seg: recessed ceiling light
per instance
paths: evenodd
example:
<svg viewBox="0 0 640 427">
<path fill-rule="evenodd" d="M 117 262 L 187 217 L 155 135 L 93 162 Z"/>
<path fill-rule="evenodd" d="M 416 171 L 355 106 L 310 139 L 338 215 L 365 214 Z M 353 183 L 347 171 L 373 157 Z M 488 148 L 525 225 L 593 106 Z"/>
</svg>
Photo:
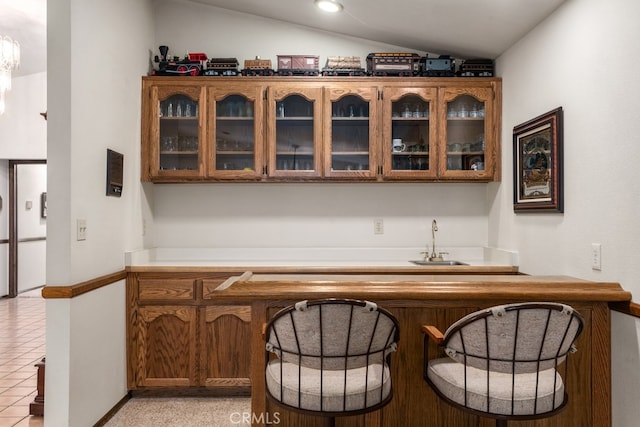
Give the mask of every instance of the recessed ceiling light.
<svg viewBox="0 0 640 427">
<path fill-rule="evenodd" d="M 343 10 L 343 5 L 335 0 L 315 0 L 315 5 L 324 11 L 334 13 L 338 12 Z"/>
</svg>

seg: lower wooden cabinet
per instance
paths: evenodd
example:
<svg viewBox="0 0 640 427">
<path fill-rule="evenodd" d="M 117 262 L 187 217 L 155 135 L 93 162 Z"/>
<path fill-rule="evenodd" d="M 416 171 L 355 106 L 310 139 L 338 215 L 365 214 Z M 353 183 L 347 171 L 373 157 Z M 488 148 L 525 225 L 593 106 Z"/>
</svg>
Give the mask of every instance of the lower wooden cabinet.
<svg viewBox="0 0 640 427">
<path fill-rule="evenodd" d="M 163 276 L 139 273 L 130 275 L 127 286 L 128 310 L 127 334 L 128 386 L 129 390 L 143 390 L 182 389 L 186 392 L 196 390 L 201 392 L 207 389 L 220 389 L 226 394 L 246 394 L 250 390 L 251 330 L 251 310 L 249 306 L 219 305 L 211 297 L 203 298 L 203 279 L 194 277 Z M 227 276 L 205 278 L 208 289 L 217 282 L 222 283 Z"/>
<path fill-rule="evenodd" d="M 138 308 L 137 345 L 138 356 L 136 373 L 137 385 L 150 387 L 159 386 L 176 386 L 180 387 L 197 385 L 196 343 L 197 345 L 196 308 L 192 307 L 168 306 L 144 306 Z"/>
<path fill-rule="evenodd" d="M 251 306 L 209 306 L 201 309 L 201 335 L 199 340 L 202 344 L 201 359 L 201 371 L 200 386 L 235 387 L 250 386 L 251 341 Z"/>
</svg>

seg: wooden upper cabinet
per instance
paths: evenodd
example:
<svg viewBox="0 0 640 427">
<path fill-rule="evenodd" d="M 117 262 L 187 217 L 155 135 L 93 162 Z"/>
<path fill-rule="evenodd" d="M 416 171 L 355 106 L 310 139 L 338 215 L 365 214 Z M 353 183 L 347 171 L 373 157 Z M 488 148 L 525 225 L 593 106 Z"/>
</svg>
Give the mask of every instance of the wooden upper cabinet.
<svg viewBox="0 0 640 427">
<path fill-rule="evenodd" d="M 267 176 L 272 177 L 299 179 L 318 178 L 322 176 L 322 87 L 305 87 L 295 84 L 284 84 L 276 86 L 269 87 L 267 91 L 267 104 L 266 145 L 268 153 L 267 166 Z"/>
<path fill-rule="evenodd" d="M 262 85 L 240 84 L 234 85 L 216 85 L 208 88 L 208 100 L 207 141 L 209 157 L 207 175 L 219 179 L 261 179 L 263 172 L 264 159 L 263 128 L 264 124 L 263 95 L 264 91 Z"/>
<path fill-rule="evenodd" d="M 143 167 L 141 172 L 143 180 L 156 180 L 161 181 L 166 178 L 173 180 L 188 180 L 204 176 L 206 151 L 204 118 L 206 117 L 206 107 L 203 101 L 205 88 L 201 85 L 155 85 L 151 83 L 142 85 L 145 92 L 143 111 L 146 117 L 143 121 L 142 148 Z"/>
<path fill-rule="evenodd" d="M 378 89 L 374 86 L 362 87 L 345 86 L 325 88 L 323 125 L 324 155 L 324 176 L 328 177 L 360 179 L 375 179 L 378 173 L 379 151 Z"/>
<path fill-rule="evenodd" d="M 142 180 L 157 182 L 220 181 L 234 182 L 333 181 L 410 181 L 414 182 L 447 181 L 483 182 L 500 180 L 501 79 L 495 78 L 301 77 L 143 77 L 142 136 Z"/>
<path fill-rule="evenodd" d="M 471 180 L 499 180 L 500 175 L 499 122 L 496 110 L 496 92 L 493 87 L 448 87 L 440 89 L 440 100 L 438 112 L 438 121 L 441 127 L 438 175 L 444 179 Z"/>
<path fill-rule="evenodd" d="M 438 139 L 436 114 L 437 108 L 437 89 L 433 87 L 384 87 L 383 92 L 382 137 L 381 145 L 383 162 L 383 177 L 389 179 L 410 179 L 415 180 L 436 178 L 437 170 L 437 157 Z"/>
</svg>

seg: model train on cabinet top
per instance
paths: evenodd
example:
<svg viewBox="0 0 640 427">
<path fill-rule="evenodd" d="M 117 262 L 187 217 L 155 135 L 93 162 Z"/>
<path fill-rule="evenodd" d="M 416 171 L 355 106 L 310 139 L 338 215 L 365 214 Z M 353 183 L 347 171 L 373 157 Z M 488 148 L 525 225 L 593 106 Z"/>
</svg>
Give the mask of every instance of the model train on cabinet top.
<svg viewBox="0 0 640 427">
<path fill-rule="evenodd" d="M 471 59 L 461 61 L 458 69 L 456 69 L 456 60 L 448 55 L 441 55 L 437 57 L 421 56 L 416 53 L 370 53 L 366 59 L 366 68 L 363 68 L 361 58 L 357 56 L 329 56 L 324 67 L 320 70 L 320 60 L 318 55 L 277 55 L 277 69 L 274 68 L 270 59 L 257 58 L 244 61 L 244 68 L 240 70 L 238 58 L 209 58 L 203 53 L 189 53 L 183 58 L 168 55 L 168 46 L 160 46 L 160 56 L 155 56 L 154 61 L 158 65 L 151 75 L 168 76 L 275 76 L 348 76 L 449 77 L 459 76 L 468 77 L 494 77 L 494 62 L 490 59 Z"/>
</svg>

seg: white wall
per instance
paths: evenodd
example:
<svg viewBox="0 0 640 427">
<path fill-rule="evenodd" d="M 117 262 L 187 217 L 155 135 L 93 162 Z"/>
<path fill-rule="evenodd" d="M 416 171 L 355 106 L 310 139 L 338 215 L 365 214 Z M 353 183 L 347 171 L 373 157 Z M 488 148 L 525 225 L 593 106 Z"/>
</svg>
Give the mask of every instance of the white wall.
<svg viewBox="0 0 640 427">
<path fill-rule="evenodd" d="M 152 215 L 146 218 L 148 237 L 147 245 L 162 247 L 311 247 L 315 246 L 328 247 L 423 247 L 431 242 L 431 222 L 435 217 L 439 222 L 438 243 L 443 248 L 454 246 L 487 246 L 487 184 L 332 184 L 247 184 L 157 185 L 150 187 L 146 193 L 153 196 Z M 307 29 L 277 21 L 178 0 L 160 0 L 155 6 L 156 45 L 167 44 L 173 54 L 182 56 L 189 51 L 202 51 L 210 56 L 237 57 L 241 63 L 258 55 L 275 61 L 278 54 L 294 53 L 319 55 L 322 65 L 328 55 L 360 55 L 363 61 L 371 51 L 407 51 L 404 48 Z M 385 235 L 373 235 L 373 218 L 383 218 Z"/>
<path fill-rule="evenodd" d="M 145 209 L 139 180 L 140 148 L 140 76 L 147 72 L 147 50 L 153 43 L 151 0 L 139 1 L 81 2 L 73 0 L 49 0 L 47 7 L 48 19 L 48 185 L 48 223 L 47 284 L 51 286 L 70 285 L 124 269 L 124 251 L 142 247 L 141 211 Z M 47 299 L 47 353 L 45 423 L 46 427 L 93 425 L 126 394 L 125 323 L 125 284 L 121 282 L 72 299 Z M 108 147 L 124 154 L 124 190 L 121 198 L 105 197 L 106 153 Z M 76 241 L 76 222 L 79 218 L 87 220 L 88 235 L 85 241 Z"/>
<path fill-rule="evenodd" d="M 0 116 L 0 159 L 46 159 L 46 141 L 47 123 L 39 113 L 47 111 L 47 73 L 38 73 L 12 79 L 12 90 L 6 93 L 6 112 Z"/>
<path fill-rule="evenodd" d="M 640 67 L 640 50 L 635 42 L 640 36 L 637 18 L 640 14 L 640 4 L 634 0 L 568 0 L 557 12 L 499 58 L 496 66 L 503 79 L 503 183 L 491 186 L 492 199 L 489 230 L 490 244 L 519 251 L 522 272 L 538 274 L 566 274 L 591 280 L 620 282 L 624 288 L 632 292 L 635 301 L 640 301 L 639 265 L 637 257 L 640 252 L 640 222 L 636 219 L 640 206 L 637 185 L 640 179 L 640 123 L 638 119 L 637 96 L 640 91 L 640 83 L 634 71 Z M 564 108 L 564 152 L 565 214 L 514 214 L 512 206 L 512 131 L 514 126 L 559 106 Z M 613 314 L 613 425 L 617 427 L 635 427 L 640 416 L 640 388 L 640 348 L 639 344 L 640 322 L 623 315 Z M 591 243 L 602 243 L 602 271 L 591 270 Z"/>
</svg>

